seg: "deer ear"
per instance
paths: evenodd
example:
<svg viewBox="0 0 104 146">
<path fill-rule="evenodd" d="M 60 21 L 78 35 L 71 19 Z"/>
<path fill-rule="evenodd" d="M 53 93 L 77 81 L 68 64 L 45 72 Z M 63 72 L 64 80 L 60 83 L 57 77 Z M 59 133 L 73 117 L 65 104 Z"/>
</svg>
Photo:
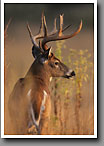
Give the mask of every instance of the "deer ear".
<svg viewBox="0 0 104 146">
<path fill-rule="evenodd" d="M 51 46 L 47 51 L 46 49 L 41 59 L 41 63 L 43 64 L 48 62 L 49 56 L 51 56 Z"/>
<path fill-rule="evenodd" d="M 49 49 L 45 51 L 45 58 L 48 59 L 49 57 L 50 55 L 51 57 L 51 49 L 52 47 L 49 48 Z"/>
<path fill-rule="evenodd" d="M 40 49 L 35 47 L 34 45 L 32 49 L 32 54 L 35 59 L 42 53 Z"/>
</svg>

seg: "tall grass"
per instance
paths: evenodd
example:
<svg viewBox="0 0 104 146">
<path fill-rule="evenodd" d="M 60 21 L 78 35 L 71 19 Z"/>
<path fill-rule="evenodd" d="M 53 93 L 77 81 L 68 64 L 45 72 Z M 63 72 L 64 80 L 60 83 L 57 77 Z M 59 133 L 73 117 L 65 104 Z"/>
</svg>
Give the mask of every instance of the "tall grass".
<svg viewBox="0 0 104 146">
<path fill-rule="evenodd" d="M 64 60 L 62 54 L 62 50 L 63 48 L 66 49 L 65 41 L 59 41 L 61 42 L 56 42 L 56 48 L 55 55 L 66 64 L 66 65 L 75 70 L 76 75 L 77 76 L 73 78 L 73 80 L 67 81 L 64 79 L 53 79 L 53 84 L 51 90 L 53 90 L 52 94 L 54 101 L 53 99 L 54 110 L 52 114 L 52 121 L 54 129 L 54 132 L 52 133 L 61 134 L 78 134 L 76 135 L 83 134 L 93 134 L 93 124 L 92 125 L 89 123 L 93 123 L 93 111 L 90 114 L 89 109 L 90 108 L 89 105 L 91 104 L 92 108 L 93 107 L 93 103 L 90 103 L 87 100 L 87 104 L 85 103 L 87 99 L 84 98 L 87 96 L 91 96 L 85 91 L 83 90 L 88 90 L 88 92 L 92 92 L 93 92 L 93 87 L 91 91 L 90 86 L 91 82 L 93 82 L 93 62 L 91 59 L 92 57 L 88 50 L 89 49 L 84 50 L 80 49 L 80 50 L 73 49 L 71 48 L 67 48 L 68 52 L 68 56 L 67 56 L 66 60 Z M 89 98 L 94 98 L 92 97 L 88 97 L 88 99 L 89 100 Z M 84 115 L 85 113 L 86 117 L 82 115 Z M 85 118 L 87 119 L 85 122 Z M 87 125 L 86 127 L 84 126 Z M 86 87 L 87 85 L 87 89 Z"/>
</svg>

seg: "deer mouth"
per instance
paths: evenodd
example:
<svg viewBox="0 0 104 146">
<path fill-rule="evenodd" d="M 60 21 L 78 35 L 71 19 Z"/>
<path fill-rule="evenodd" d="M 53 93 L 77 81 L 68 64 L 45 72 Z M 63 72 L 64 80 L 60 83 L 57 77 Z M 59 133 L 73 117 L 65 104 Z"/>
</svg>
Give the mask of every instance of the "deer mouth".
<svg viewBox="0 0 104 146">
<path fill-rule="evenodd" d="M 73 77 L 74 75 L 75 77 L 75 72 L 73 71 L 69 74 L 70 73 L 66 73 L 66 75 L 64 77 L 68 79 Z"/>
</svg>

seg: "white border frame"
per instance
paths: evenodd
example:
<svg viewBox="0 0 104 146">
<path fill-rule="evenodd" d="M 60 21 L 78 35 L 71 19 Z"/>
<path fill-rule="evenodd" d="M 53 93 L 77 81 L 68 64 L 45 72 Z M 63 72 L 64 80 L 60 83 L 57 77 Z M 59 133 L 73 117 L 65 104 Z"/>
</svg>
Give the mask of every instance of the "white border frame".
<svg viewBox="0 0 104 146">
<path fill-rule="evenodd" d="M 7 3 L 34 3 L 34 1 L 32 0 L 15 0 L 2 0 L 1 3 L 1 83 L 2 87 L 1 92 L 1 138 L 97 138 L 97 0 L 70 0 L 70 3 L 93 3 L 94 5 L 94 135 L 4 135 L 4 4 Z M 39 0 L 36 2 L 35 0 L 35 3 L 49 3 L 48 0 Z M 53 3 L 63 3 L 63 0 L 53 0 Z M 68 0 L 64 0 L 64 3 L 68 3 Z"/>
</svg>

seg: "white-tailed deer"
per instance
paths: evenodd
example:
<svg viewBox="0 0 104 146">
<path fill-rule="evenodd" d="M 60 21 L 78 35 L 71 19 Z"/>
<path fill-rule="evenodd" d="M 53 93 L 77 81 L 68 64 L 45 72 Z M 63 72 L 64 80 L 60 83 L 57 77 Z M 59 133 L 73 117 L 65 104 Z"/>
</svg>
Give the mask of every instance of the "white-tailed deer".
<svg viewBox="0 0 104 146">
<path fill-rule="evenodd" d="M 63 29 L 63 15 L 60 15 L 60 23 L 58 31 L 56 28 L 56 18 L 54 22 L 54 27 L 53 31 L 49 34 L 48 34 L 46 22 L 44 14 L 42 13 L 40 29 L 39 28 L 39 33 L 35 36 L 33 36 L 33 35 L 28 24 L 27 23 L 27 28 L 29 32 L 30 37 L 33 44 L 32 51 L 32 53 L 35 59 L 29 70 L 25 76 L 25 77 L 18 80 L 10 96 L 8 104 L 9 106 L 9 111 L 11 119 L 11 122 L 13 126 L 13 130 L 12 134 L 28 134 L 28 133 L 31 128 L 32 127 L 36 128 L 37 133 L 40 134 L 49 134 L 48 130 L 48 126 L 50 117 L 51 107 L 51 100 L 49 88 L 50 78 L 53 77 L 61 77 L 68 78 L 68 79 L 73 76 L 75 76 L 75 72 L 71 69 L 70 69 L 65 65 L 51 53 L 51 48 L 48 48 L 47 43 L 51 41 L 55 41 L 68 39 L 74 36 L 79 33 L 82 27 L 82 20 L 78 28 L 75 32 L 70 35 L 63 35 L 62 32 L 66 30 L 70 25 Z M 39 40 L 38 44 L 37 40 Z"/>
</svg>

